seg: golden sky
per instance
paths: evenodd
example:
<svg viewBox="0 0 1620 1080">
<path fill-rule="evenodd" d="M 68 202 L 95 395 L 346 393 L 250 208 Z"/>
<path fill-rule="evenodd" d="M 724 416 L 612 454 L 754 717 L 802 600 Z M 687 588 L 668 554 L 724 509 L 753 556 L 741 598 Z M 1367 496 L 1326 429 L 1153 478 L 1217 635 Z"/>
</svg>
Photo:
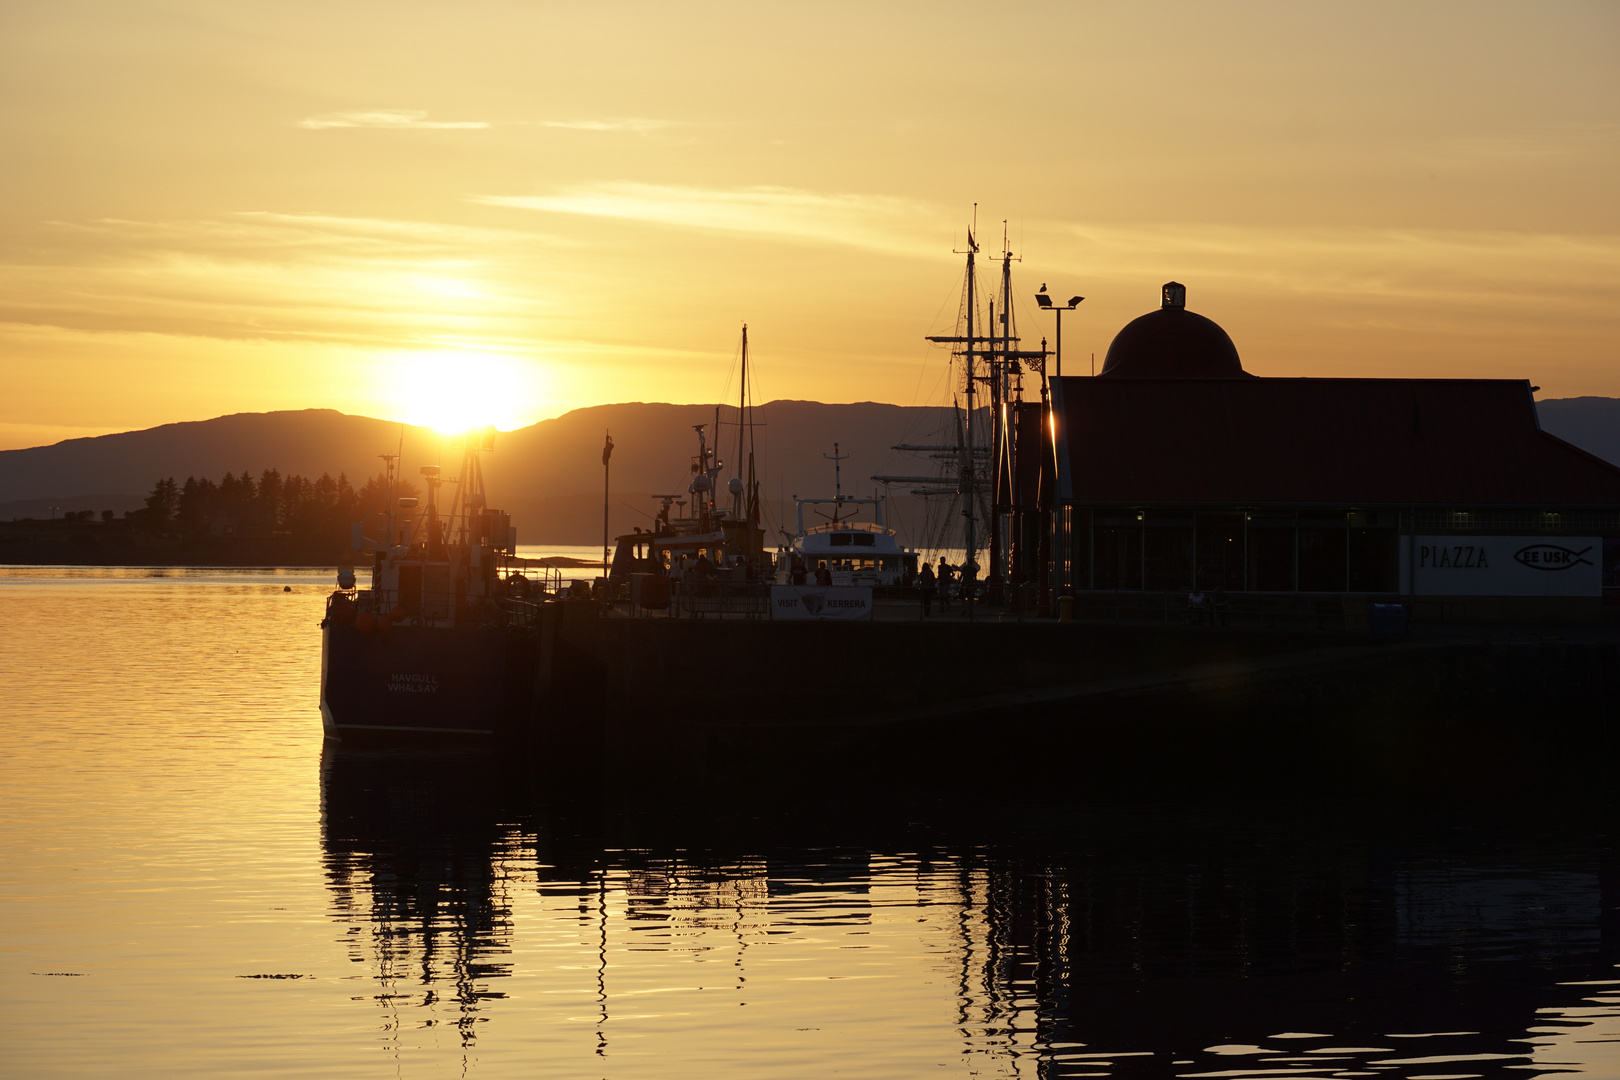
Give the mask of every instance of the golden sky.
<svg viewBox="0 0 1620 1080">
<path fill-rule="evenodd" d="M 491 421 L 508 428 L 588 404 L 632 400 L 711 401 L 725 389 L 745 319 L 758 361 L 756 398 L 936 402 L 945 358 L 920 338 L 949 329 L 961 281 L 957 255 L 975 201 L 987 252 L 1010 230 L 1026 340 L 1052 329 L 1027 300 L 1040 283 L 1089 298 L 1064 324 L 1066 368 L 1075 373 L 1173 277 L 1188 285 L 1188 304 L 1229 330 L 1249 370 L 1259 374 L 1529 377 L 1549 396 L 1620 393 L 1620 5 L 1608 3 L 1111 4 L 639 4 L 3 0 L 0 16 L 0 448 L 244 411 L 320 406 L 420 422 Z"/>
</svg>

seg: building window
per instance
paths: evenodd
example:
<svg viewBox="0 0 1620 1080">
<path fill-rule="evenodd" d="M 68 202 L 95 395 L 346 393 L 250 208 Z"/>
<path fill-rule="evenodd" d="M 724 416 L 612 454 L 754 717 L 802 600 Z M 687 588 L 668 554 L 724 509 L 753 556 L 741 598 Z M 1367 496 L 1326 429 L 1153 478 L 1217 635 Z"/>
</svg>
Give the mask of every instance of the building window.
<svg viewBox="0 0 1620 1080">
<path fill-rule="evenodd" d="M 1071 543 L 1072 575 L 1070 579 L 1076 588 L 1089 589 L 1094 587 L 1093 576 L 1093 515 L 1089 509 L 1075 509 L 1071 512 Z"/>
<path fill-rule="evenodd" d="M 1399 531 L 1393 527 L 1352 527 L 1349 534 L 1349 589 L 1353 592 L 1393 593 L 1398 591 L 1399 563 Z M 1394 514 L 1384 514 L 1383 518 L 1393 519 Z M 1372 515 L 1366 515 L 1373 520 L 1379 520 Z"/>
<path fill-rule="evenodd" d="M 1171 513 L 1148 510 L 1145 514 L 1144 560 L 1144 583 L 1146 588 L 1153 591 L 1186 590 L 1192 586 L 1194 564 L 1194 542 L 1193 516 L 1186 514 L 1178 516 Z"/>
<path fill-rule="evenodd" d="M 1290 512 L 1277 513 L 1253 512 L 1247 522 L 1247 588 L 1252 591 L 1292 591 L 1295 587 L 1295 515 Z"/>
<path fill-rule="evenodd" d="M 1201 512 L 1197 518 L 1197 585 L 1204 589 L 1222 588 L 1233 592 L 1245 589 L 1245 536 L 1243 515 L 1238 512 Z"/>
<path fill-rule="evenodd" d="M 1348 577 L 1348 535 L 1345 516 L 1333 517 L 1301 518 L 1298 532 L 1298 587 L 1300 591 L 1317 592 L 1346 592 Z"/>
<path fill-rule="evenodd" d="M 1140 521 L 1133 515 L 1129 517 L 1107 517 L 1099 515 L 1096 520 L 1095 539 L 1095 589 L 1126 589 L 1139 590 L 1142 586 L 1142 530 Z"/>
</svg>

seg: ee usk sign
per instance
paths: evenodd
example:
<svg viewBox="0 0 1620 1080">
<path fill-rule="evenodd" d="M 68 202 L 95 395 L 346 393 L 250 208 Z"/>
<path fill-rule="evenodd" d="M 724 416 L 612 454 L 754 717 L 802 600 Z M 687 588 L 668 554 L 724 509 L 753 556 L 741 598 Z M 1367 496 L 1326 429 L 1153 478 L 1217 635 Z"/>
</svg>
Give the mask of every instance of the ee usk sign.
<svg viewBox="0 0 1620 1080">
<path fill-rule="evenodd" d="M 1590 537 L 1502 536 L 1413 536 L 1402 552 L 1402 577 L 1410 583 L 1414 596 L 1599 596 L 1602 592 L 1602 539 Z"/>
</svg>

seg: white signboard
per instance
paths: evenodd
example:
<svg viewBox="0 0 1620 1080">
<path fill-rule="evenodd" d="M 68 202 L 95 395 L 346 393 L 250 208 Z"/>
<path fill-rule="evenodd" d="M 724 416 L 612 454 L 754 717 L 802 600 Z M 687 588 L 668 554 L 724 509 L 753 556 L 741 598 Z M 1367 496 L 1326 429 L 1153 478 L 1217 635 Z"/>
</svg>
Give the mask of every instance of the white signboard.
<svg viewBox="0 0 1620 1080">
<path fill-rule="evenodd" d="M 868 586 L 814 586 L 772 585 L 771 590 L 771 619 L 776 620 L 836 620 L 869 619 L 873 614 L 872 589 Z"/>
<path fill-rule="evenodd" d="M 1600 596 L 1602 592 L 1602 539 L 1589 537 L 1503 536 L 1413 536 L 1402 546 L 1402 580 L 1409 583 L 1415 596 Z"/>
</svg>

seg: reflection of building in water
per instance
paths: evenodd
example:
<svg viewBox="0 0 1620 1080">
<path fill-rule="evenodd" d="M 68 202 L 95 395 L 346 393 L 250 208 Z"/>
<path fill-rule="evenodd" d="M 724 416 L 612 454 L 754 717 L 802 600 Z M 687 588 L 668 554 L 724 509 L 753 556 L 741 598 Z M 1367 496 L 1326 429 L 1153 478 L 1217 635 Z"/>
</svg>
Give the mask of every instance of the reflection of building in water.
<svg viewBox="0 0 1620 1080">
<path fill-rule="evenodd" d="M 509 972 L 511 901 L 501 864 L 514 852 L 512 830 L 499 827 L 490 795 L 488 757 L 330 751 L 323 765 L 323 840 L 334 915 L 346 928 L 345 937 L 353 962 L 374 965 L 385 1030 L 453 1023 L 465 1045 L 471 1043 L 483 1004 L 506 995 L 491 988 L 491 980 Z"/>
<path fill-rule="evenodd" d="M 1346 1054 L 1366 1065 L 1400 1059 L 1481 1057 L 1466 1070 L 1471 1075 L 1510 1076 L 1530 1058 L 1526 1034 L 1547 1021 L 1541 1014 L 1579 1001 L 1583 990 L 1554 984 L 1606 974 L 1620 955 L 1611 914 L 1620 899 L 1594 859 L 1548 871 L 1535 851 L 1473 865 L 1451 837 L 1434 844 L 1411 836 L 1351 834 L 1330 816 L 1297 827 L 1232 813 L 1189 826 L 1195 815 L 1161 813 L 1158 820 L 1096 821 L 1055 848 L 964 855 L 957 873 L 962 902 L 963 1024 L 1005 1033 L 1010 1050 L 1077 1067 L 1108 1057 L 1116 1074 L 1158 1075 L 1166 1052 L 1208 1066 L 1206 1047 L 1248 1045 L 1257 1069 L 1333 1044 L 1387 1050 Z M 1332 1039 L 1274 1039 L 1288 1032 L 1330 1034 Z M 1454 1034 L 1401 1041 L 1424 1032 Z M 1418 1072 L 1453 1072 L 1430 1063 Z"/>
<path fill-rule="evenodd" d="M 739 1063 L 792 1046 L 809 1060 L 903 1053 L 966 1064 L 983 1075 L 1057 1076 L 1102 1069 L 1120 1076 L 1165 1076 L 1171 1059 L 1221 1073 L 1220 1045 L 1262 1071 L 1297 1066 L 1328 1045 L 1386 1049 L 1340 1053 L 1334 1067 L 1354 1072 L 1384 1059 L 1489 1055 L 1465 1069 L 1427 1065 L 1417 1071 L 1513 1076 L 1545 1011 L 1575 1005 L 1586 991 L 1555 984 L 1605 977 L 1619 956 L 1616 879 L 1597 853 L 1558 854 L 1397 819 L 1277 806 L 1167 806 L 1036 809 L 1016 828 L 986 829 L 911 809 L 934 842 L 907 849 L 892 822 L 836 827 L 837 847 L 813 824 L 782 847 L 726 844 L 702 824 L 659 827 L 660 841 L 643 846 L 636 829 L 533 812 L 536 829 L 490 794 L 490 759 L 337 754 L 325 770 L 325 851 L 333 908 L 358 972 L 373 978 L 386 1039 L 443 1023 L 464 1052 L 493 1005 L 577 1070 L 593 1058 L 646 1062 L 650 1046 L 679 1073 L 720 1040 Z M 1277 1040 L 1286 1033 L 1323 1033 L 1321 1040 Z M 1468 1032 L 1402 1042 L 1399 1035 Z"/>
</svg>

